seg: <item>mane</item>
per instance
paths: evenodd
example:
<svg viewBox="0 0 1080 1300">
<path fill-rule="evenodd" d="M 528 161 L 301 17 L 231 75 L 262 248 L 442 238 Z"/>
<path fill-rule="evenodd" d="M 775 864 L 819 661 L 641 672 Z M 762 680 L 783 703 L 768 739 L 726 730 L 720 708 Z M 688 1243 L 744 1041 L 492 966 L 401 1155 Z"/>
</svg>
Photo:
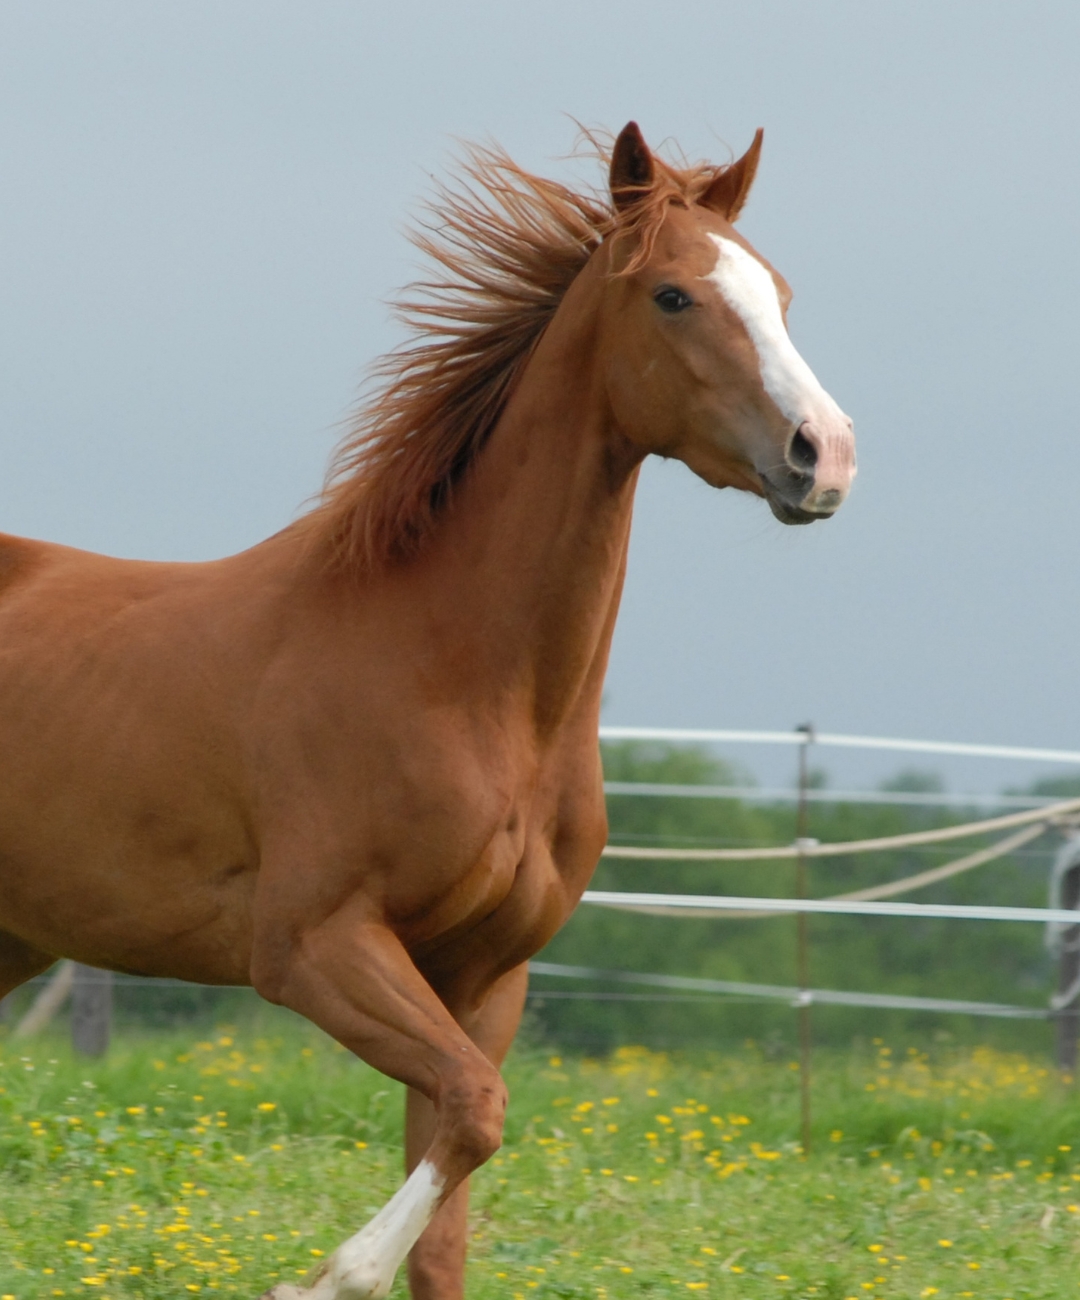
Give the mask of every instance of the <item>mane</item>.
<svg viewBox="0 0 1080 1300">
<path fill-rule="evenodd" d="M 392 306 L 411 337 L 372 366 L 373 392 L 353 418 L 332 459 L 322 495 L 305 521 L 338 561 L 353 570 L 370 571 L 417 554 L 431 534 L 460 481 L 483 448 L 533 350 L 576 276 L 605 238 L 627 239 L 627 253 L 617 274 L 628 274 L 647 262 L 670 203 L 693 204 L 722 169 L 705 163 L 677 166 L 655 157 L 656 181 L 617 212 L 606 189 L 578 191 L 522 170 L 498 146 L 468 146 L 451 183 L 440 185 L 410 239 L 433 264 L 433 277 L 411 285 Z M 600 162 L 610 165 L 611 143 L 587 135 Z"/>
</svg>

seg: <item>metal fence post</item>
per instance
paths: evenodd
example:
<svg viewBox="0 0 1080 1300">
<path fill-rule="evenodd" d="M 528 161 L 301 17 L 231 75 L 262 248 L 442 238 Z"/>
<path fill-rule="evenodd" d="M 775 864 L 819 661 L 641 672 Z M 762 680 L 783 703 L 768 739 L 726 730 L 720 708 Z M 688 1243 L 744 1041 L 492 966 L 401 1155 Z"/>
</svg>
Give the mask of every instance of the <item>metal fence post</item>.
<svg viewBox="0 0 1080 1300">
<path fill-rule="evenodd" d="M 1052 866 L 1050 882 L 1050 906 L 1077 911 L 1078 921 L 1076 925 L 1055 922 L 1047 925 L 1046 946 L 1059 960 L 1058 990 L 1051 998 L 1051 1008 L 1056 1014 L 1056 1063 L 1062 1072 L 1076 1079 L 1080 1041 L 1080 833 L 1074 828 L 1068 835 Z"/>
<path fill-rule="evenodd" d="M 1058 993 L 1063 1000 L 1072 992 L 1072 998 L 1059 1012 L 1057 1020 L 1057 1064 L 1060 1070 L 1076 1077 L 1080 1039 L 1080 968 L 1080 924 L 1066 932 L 1060 954 Z M 1080 864 L 1074 866 L 1062 882 L 1062 906 L 1071 909 L 1080 908 Z"/>
<path fill-rule="evenodd" d="M 72 1043 L 75 1050 L 83 1055 L 102 1056 L 109 1046 L 112 1014 L 112 973 L 76 963 L 75 967 L 71 1014 Z"/>
<path fill-rule="evenodd" d="M 796 919 L 796 980 L 800 993 L 796 1002 L 800 1051 L 799 1062 L 801 1147 L 804 1158 L 810 1154 L 812 1137 L 811 1091 L 812 1043 L 809 919 L 805 912 L 798 912 Z M 809 785 L 809 748 L 815 738 L 812 724 L 804 724 L 796 729 L 806 736 L 799 749 L 798 787 L 799 795 L 796 817 L 796 842 L 799 851 L 796 860 L 796 898 L 805 899 L 809 896 L 809 873 L 806 849 L 809 845 L 809 813 L 807 796 Z"/>
</svg>

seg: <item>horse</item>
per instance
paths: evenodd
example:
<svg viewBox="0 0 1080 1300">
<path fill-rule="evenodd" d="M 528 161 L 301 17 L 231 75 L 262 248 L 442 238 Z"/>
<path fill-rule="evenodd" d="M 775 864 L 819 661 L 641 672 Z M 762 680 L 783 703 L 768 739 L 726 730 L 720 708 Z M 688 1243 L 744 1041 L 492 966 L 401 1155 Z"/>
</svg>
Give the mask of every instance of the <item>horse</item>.
<svg viewBox="0 0 1080 1300">
<path fill-rule="evenodd" d="M 790 287 L 734 228 L 756 174 L 763 133 L 730 165 L 675 163 L 651 151 L 632 121 L 610 145 L 594 141 L 609 174 L 606 190 L 576 189 L 527 173 L 495 146 L 473 147 L 414 237 L 436 268 L 400 308 L 413 333 L 377 365 L 376 384 L 337 451 L 322 494 L 284 530 L 238 555 L 202 564 L 126 561 L 3 534 L 0 545 L 0 996 L 64 958 L 115 971 L 253 988 L 298 1013 L 406 1089 L 406 1181 L 384 1207 L 302 1285 L 276 1283 L 269 1300 L 355 1300 L 385 1296 L 405 1257 L 414 1300 L 455 1300 L 463 1294 L 468 1177 L 499 1148 L 508 1094 L 499 1073 L 526 1001 L 527 964 L 572 913 L 600 856 L 607 830 L 597 736 L 602 684 L 624 576 L 635 486 L 646 455 L 678 458 L 709 484 L 760 495 L 785 525 L 827 519 L 846 497 L 855 471 L 852 426 L 792 345 L 785 326 Z"/>
</svg>

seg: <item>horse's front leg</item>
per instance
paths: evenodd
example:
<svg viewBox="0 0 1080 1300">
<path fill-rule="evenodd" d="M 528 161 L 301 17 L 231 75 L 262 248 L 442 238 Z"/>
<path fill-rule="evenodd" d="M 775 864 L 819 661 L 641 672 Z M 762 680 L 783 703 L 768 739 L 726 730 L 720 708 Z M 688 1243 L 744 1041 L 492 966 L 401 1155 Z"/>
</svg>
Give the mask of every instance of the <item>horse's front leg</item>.
<svg viewBox="0 0 1080 1300">
<path fill-rule="evenodd" d="M 473 1170 L 488 1159 L 500 1144 L 507 1094 L 498 1070 L 455 1021 L 412 962 L 399 940 L 381 920 L 373 919 L 368 901 L 356 896 L 326 920 L 295 935 L 287 944 L 272 939 L 257 941 L 251 977 L 260 993 L 306 1016 L 375 1068 L 409 1086 L 431 1102 L 434 1113 L 431 1142 L 402 1187 L 366 1226 L 339 1247 L 309 1287 L 279 1284 L 266 1294 L 272 1300 L 375 1300 L 388 1294 L 397 1269 L 436 1213 Z"/>
<path fill-rule="evenodd" d="M 463 1296 L 467 1237 L 468 1180 L 463 1181 L 438 1211 L 409 1254 L 408 1269 L 410 1289 L 414 1300 L 459 1300 Z M 520 1024 L 527 988 L 527 966 L 523 964 L 502 977 L 491 989 L 479 1009 L 461 1011 L 456 1017 L 474 1042 L 493 1064 L 500 1067 Z M 419 1165 L 432 1142 L 437 1122 L 437 1112 L 431 1101 L 419 1091 L 409 1089 L 406 1112 L 406 1167 L 410 1175 Z"/>
</svg>

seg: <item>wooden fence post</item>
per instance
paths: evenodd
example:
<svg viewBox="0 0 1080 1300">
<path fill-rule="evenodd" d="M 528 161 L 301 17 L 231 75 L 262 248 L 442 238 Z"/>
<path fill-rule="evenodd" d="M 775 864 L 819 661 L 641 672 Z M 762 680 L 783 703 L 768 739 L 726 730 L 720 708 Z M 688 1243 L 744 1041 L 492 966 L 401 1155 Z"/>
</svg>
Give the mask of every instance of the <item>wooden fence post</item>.
<svg viewBox="0 0 1080 1300">
<path fill-rule="evenodd" d="M 72 1043 L 75 1050 L 83 1055 L 102 1056 L 109 1046 L 112 1014 L 112 976 L 111 972 L 76 963 L 72 994 L 71 1023 Z"/>
<path fill-rule="evenodd" d="M 31 1005 L 13 1030 L 13 1038 L 17 1039 L 31 1037 L 45 1028 L 64 1005 L 71 992 L 74 976 L 74 963 L 69 960 L 61 960 L 51 971 L 45 983 L 39 990 Z"/>
</svg>

